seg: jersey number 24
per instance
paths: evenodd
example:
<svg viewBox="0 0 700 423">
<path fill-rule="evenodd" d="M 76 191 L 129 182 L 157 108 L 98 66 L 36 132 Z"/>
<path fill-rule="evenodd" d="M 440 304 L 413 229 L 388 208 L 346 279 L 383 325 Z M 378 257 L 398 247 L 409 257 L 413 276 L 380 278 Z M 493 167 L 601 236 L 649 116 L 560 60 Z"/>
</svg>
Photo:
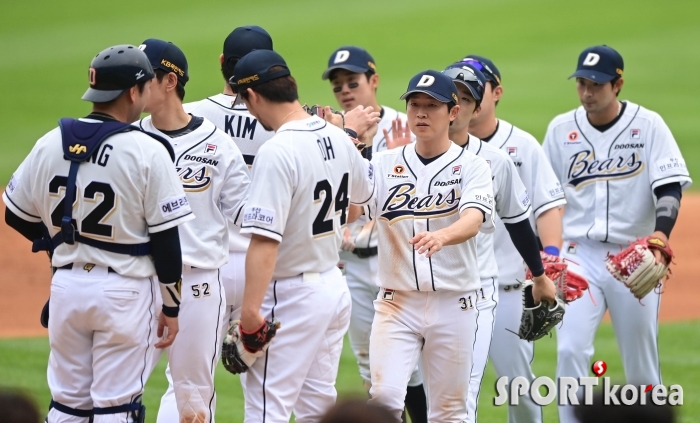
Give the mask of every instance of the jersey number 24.
<svg viewBox="0 0 700 423">
<path fill-rule="evenodd" d="M 314 237 L 334 232 L 334 221 L 333 216 L 330 216 L 330 209 L 333 202 L 334 204 L 334 213 L 340 213 L 340 225 L 342 226 L 346 224 L 349 205 L 348 188 L 348 180 L 349 176 L 346 172 L 342 178 L 337 192 L 333 195 L 331 184 L 326 180 L 319 181 L 314 190 L 314 202 L 323 201 L 318 214 L 314 220 L 312 226 L 312 233 Z M 321 193 L 325 194 L 321 199 Z"/>
</svg>

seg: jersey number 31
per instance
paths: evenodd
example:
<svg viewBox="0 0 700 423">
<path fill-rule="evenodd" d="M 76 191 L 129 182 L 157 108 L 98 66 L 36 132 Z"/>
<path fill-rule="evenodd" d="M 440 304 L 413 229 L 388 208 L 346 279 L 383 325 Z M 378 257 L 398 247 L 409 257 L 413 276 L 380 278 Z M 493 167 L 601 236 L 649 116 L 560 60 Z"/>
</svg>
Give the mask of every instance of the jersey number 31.
<svg viewBox="0 0 700 423">
<path fill-rule="evenodd" d="M 318 182 L 314 190 L 314 203 L 324 200 L 318 214 L 314 220 L 312 226 L 312 233 L 314 237 L 334 232 L 334 220 L 330 213 L 331 204 L 334 203 L 334 209 L 335 213 L 340 213 L 340 226 L 346 225 L 349 204 L 348 189 L 348 180 L 349 176 L 346 172 L 342 178 L 337 193 L 333 194 L 332 187 L 328 180 L 323 180 Z M 323 199 L 320 193 L 324 193 Z"/>
</svg>

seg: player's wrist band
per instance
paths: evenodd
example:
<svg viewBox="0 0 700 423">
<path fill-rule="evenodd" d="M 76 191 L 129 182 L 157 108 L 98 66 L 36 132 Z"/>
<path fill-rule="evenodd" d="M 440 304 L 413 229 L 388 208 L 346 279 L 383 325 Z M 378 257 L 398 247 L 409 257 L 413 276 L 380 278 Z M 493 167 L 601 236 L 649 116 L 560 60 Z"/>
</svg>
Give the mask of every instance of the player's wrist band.
<svg viewBox="0 0 700 423">
<path fill-rule="evenodd" d="M 550 255 L 558 257 L 560 254 L 560 249 L 554 246 L 547 246 L 542 250 L 546 253 Z"/>
<path fill-rule="evenodd" d="M 171 307 L 170 307 L 163 305 L 162 307 L 162 311 L 165 316 L 170 317 L 178 317 L 179 311 L 179 306 Z"/>
<path fill-rule="evenodd" d="M 358 139 L 358 135 L 357 132 L 349 128 L 344 128 L 344 130 L 351 138 Z"/>
</svg>

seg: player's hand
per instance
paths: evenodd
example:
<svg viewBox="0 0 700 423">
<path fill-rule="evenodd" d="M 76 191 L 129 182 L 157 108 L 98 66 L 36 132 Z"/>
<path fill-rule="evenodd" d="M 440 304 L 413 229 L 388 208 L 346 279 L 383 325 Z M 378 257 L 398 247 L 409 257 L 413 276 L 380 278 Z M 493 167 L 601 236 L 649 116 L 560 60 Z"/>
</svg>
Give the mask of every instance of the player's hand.
<svg viewBox="0 0 700 423">
<path fill-rule="evenodd" d="M 372 126 L 377 124 L 380 120 L 380 113 L 370 106 L 366 108 L 360 105 L 345 114 L 345 127 L 353 130 L 357 133 L 359 138 L 362 138 L 364 135 Z"/>
<path fill-rule="evenodd" d="M 378 131 L 378 124 L 376 123 L 370 126 L 362 135 L 358 135 L 360 143 L 362 143 L 366 145 L 372 145 L 374 138 Z"/>
<path fill-rule="evenodd" d="M 351 231 L 346 227 L 344 231 L 343 238 L 341 244 L 341 250 L 344 251 L 352 252 L 355 248 L 355 244 L 351 234 Z"/>
<path fill-rule="evenodd" d="M 420 254 L 427 253 L 426 256 L 428 258 L 442 249 L 445 241 L 438 231 L 432 232 L 425 231 L 417 234 L 408 242 L 413 245 L 415 250 Z"/>
<path fill-rule="evenodd" d="M 390 134 L 386 129 L 383 129 L 383 133 L 387 144 L 387 148 L 390 149 L 397 148 L 411 143 L 411 139 L 412 135 L 409 128 L 408 123 L 404 124 L 402 120 L 398 118 L 392 121 L 392 129 Z"/>
<path fill-rule="evenodd" d="M 667 258 L 661 251 L 657 249 L 652 250 L 657 263 L 663 264 L 667 266 L 670 264 Z M 665 234 L 659 231 L 656 231 L 651 235 L 660 239 L 668 245 L 669 241 Z"/>
<path fill-rule="evenodd" d="M 539 304 L 541 301 L 545 301 L 550 304 L 554 304 L 556 302 L 555 298 L 556 294 L 556 288 L 554 282 L 548 277 L 544 274 L 537 277 L 533 277 L 534 287 L 533 285 L 532 293 L 535 304 Z"/>
<path fill-rule="evenodd" d="M 339 128 L 344 129 L 343 125 L 344 121 L 343 116 L 337 113 L 333 113 L 332 107 L 326 105 L 323 109 L 324 113 L 323 117 L 326 121 Z"/>
<path fill-rule="evenodd" d="M 265 318 L 261 315 L 259 311 L 250 311 L 242 310 L 240 327 L 242 331 L 253 331 L 263 325 Z"/>
<path fill-rule="evenodd" d="M 166 337 L 154 345 L 157 348 L 165 348 L 171 346 L 174 341 L 177 334 L 179 330 L 178 317 L 169 317 L 161 312 L 158 319 L 158 323 L 157 336 L 161 339 L 165 333 Z M 167 328 L 167 334 L 165 331 L 165 328 Z"/>
</svg>

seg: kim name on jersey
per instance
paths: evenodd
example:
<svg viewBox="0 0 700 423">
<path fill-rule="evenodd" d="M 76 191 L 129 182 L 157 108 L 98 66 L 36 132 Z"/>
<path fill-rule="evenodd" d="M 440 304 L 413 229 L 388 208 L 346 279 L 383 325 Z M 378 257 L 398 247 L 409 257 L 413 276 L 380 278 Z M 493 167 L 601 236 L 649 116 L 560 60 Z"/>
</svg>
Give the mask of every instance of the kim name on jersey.
<svg viewBox="0 0 700 423">
<path fill-rule="evenodd" d="M 598 181 L 606 181 L 624 179 L 634 177 L 643 171 L 644 167 L 644 163 L 639 153 L 635 151 L 630 153 L 604 159 L 596 159 L 594 153 L 589 150 L 584 150 L 576 153 L 570 157 L 567 175 L 568 180 L 567 185 L 577 189 L 590 183 Z"/>
<path fill-rule="evenodd" d="M 454 180 L 434 182 L 434 186 L 438 186 L 442 187 L 458 185 L 444 192 L 432 193 L 422 197 L 416 196 L 416 188 L 414 183 L 401 183 L 390 188 L 387 198 L 378 217 L 387 220 L 392 224 L 395 221 L 405 218 L 423 219 L 444 217 L 449 216 L 457 212 L 461 195 L 458 184 L 461 183 L 461 179 L 454 179 Z"/>
</svg>

